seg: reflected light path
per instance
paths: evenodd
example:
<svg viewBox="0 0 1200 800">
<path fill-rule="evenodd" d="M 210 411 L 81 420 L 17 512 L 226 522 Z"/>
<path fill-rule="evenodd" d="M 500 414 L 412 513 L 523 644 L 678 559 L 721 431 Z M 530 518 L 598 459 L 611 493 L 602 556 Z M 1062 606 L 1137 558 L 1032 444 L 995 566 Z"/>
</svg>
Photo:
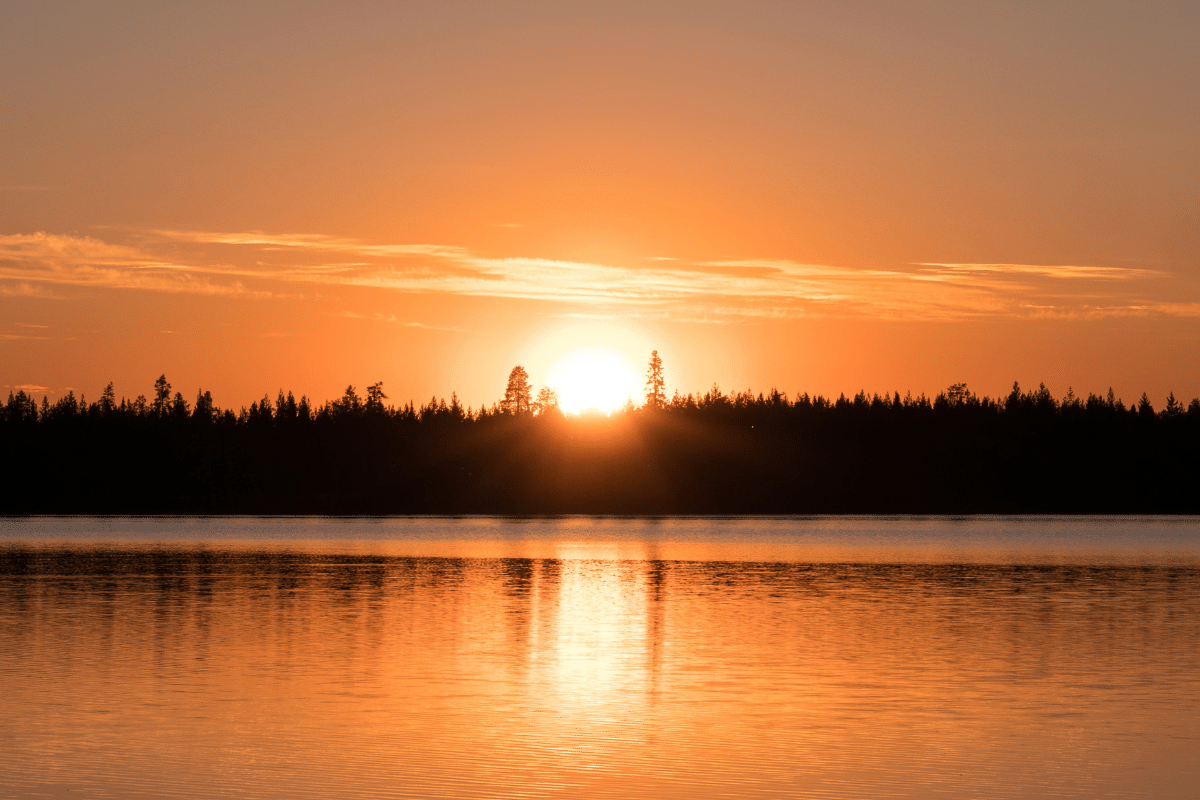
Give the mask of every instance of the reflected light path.
<svg viewBox="0 0 1200 800">
<path fill-rule="evenodd" d="M 476 541 L 486 555 L 397 554 L 398 538 L 362 539 L 367 523 L 230 520 L 50 522 L 5 522 L 0 552 L 0 797 L 234 798 L 735 797 L 1186 797 L 1200 780 L 1194 745 L 1200 734 L 1200 547 L 1195 522 L 1111 522 L 1126 531 L 1124 557 L 1100 521 L 1091 523 L 1092 556 L 1054 541 L 1053 524 L 1042 525 L 1049 550 L 1036 554 L 1019 532 L 978 552 L 1028 552 L 1030 563 L 936 561 L 664 559 L 689 528 L 638 520 L 459 521 L 465 551 Z M 737 541 L 738 522 L 708 521 L 710 539 L 698 543 L 718 553 L 790 553 L 781 541 Z M 910 523 L 918 554 L 938 551 L 939 522 Z M 304 546 L 267 538 L 262 525 L 323 531 Z M 90 526 L 127 537 L 84 536 L 71 525 Z M 135 541 L 148 527 L 157 529 L 157 541 Z M 894 553 L 904 537 L 892 531 L 887 545 Z M 332 534 L 347 526 L 357 532 L 342 541 Z"/>
</svg>

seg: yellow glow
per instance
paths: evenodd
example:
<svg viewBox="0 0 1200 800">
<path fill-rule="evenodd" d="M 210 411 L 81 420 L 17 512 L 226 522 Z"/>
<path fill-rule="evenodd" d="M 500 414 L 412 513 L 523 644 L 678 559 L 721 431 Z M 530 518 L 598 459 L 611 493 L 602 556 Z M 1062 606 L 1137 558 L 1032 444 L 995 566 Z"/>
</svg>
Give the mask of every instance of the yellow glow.
<svg viewBox="0 0 1200 800">
<path fill-rule="evenodd" d="M 577 413 L 591 409 L 608 412 L 620 407 L 629 399 L 638 402 L 642 393 L 642 377 L 638 369 L 622 354 L 606 348 L 589 347 L 572 350 L 559 359 L 551 368 L 545 383 L 558 390 L 562 408 L 568 412 Z"/>
</svg>

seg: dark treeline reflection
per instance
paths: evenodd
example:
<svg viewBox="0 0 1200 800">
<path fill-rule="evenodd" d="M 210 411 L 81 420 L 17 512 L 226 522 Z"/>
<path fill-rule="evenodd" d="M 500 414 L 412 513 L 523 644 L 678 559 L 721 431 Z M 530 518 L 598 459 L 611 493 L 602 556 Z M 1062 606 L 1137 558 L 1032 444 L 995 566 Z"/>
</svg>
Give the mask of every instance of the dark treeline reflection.
<svg viewBox="0 0 1200 800">
<path fill-rule="evenodd" d="M 819 397 L 720 392 L 650 402 L 607 415 L 564 416 L 553 405 L 465 410 L 454 397 L 421 405 L 388 405 L 380 384 L 320 406 L 279 393 L 237 413 L 217 408 L 206 391 L 190 404 L 163 379 L 156 383 L 154 399 L 117 400 L 111 388 L 92 404 L 69 395 L 52 405 L 18 392 L 0 410 L 0 513 L 532 514 L 583 513 L 647 514 L 794 513 L 1141 513 L 1200 512 L 1200 400 L 1185 406 L 1172 397 L 1160 412 L 1145 399 L 1129 408 L 1112 395 L 1056 399 L 1044 388 L 981 399 L 959 384 L 931 399 L 894 396 Z"/>
<path fill-rule="evenodd" d="M 607 615 L 636 618 L 647 636 L 622 628 L 619 639 L 639 638 L 650 657 L 660 643 L 663 605 L 671 600 L 692 609 L 709 606 L 718 618 L 740 603 L 765 601 L 774 611 L 759 619 L 743 618 L 741 636 L 753 636 L 755 626 L 795 626 L 794 635 L 815 626 L 817 617 L 800 609 L 830 601 L 869 616 L 895 636 L 915 635 L 897 621 L 904 616 L 929 617 L 939 626 L 981 628 L 1022 620 L 1057 631 L 1062 625 L 1109 630 L 1119 616 L 1122 629 L 1143 631 L 1171 629 L 1175 647 L 1194 654 L 1197 635 L 1195 617 L 1200 570 L 1194 565 L 931 564 L 588 560 L 514 557 L 496 558 L 428 557 L 324 553 L 284 550 L 143 546 L 26 546 L 0 546 L 0 601 L 10 622 L 79 604 L 90 615 L 141 605 L 176 619 L 180 613 L 267 622 L 270 612 L 313 600 L 334 611 L 340 603 L 375 613 L 392 601 L 420 601 L 442 616 L 487 607 L 503 611 L 509 634 L 530 633 L 528 615 L 552 610 L 557 619 L 603 627 Z M 597 601 L 619 598 L 633 605 L 618 612 Z M 245 603 L 257 608 L 250 617 L 224 616 Z M 639 601 L 648 605 L 646 613 L 630 612 Z M 1032 633 L 1013 627 L 1014 641 Z M 384 622 L 359 618 L 368 629 Z"/>
<path fill-rule="evenodd" d="M 0 797 L 252 798 L 492 798 L 519 793 L 530 798 L 846 797 L 1063 798 L 1190 797 L 1197 782 L 1194 747 L 1200 728 L 1200 572 L 1194 560 L 1158 566 L 751 562 L 613 558 L 456 558 L 264 547 L 220 539 L 176 545 L 4 543 L 0 551 Z"/>
<path fill-rule="evenodd" d="M 574 559 L 511 557 L 492 558 L 408 556 L 241 548 L 96 545 L 38 546 L 12 544 L 0 546 L 0 593 L 9 612 L 18 613 L 24 593 L 78 595 L 80 602 L 94 604 L 114 590 L 152 600 L 157 596 L 208 598 L 226 582 L 237 583 L 239 601 L 259 595 L 283 602 L 291 593 L 313 592 L 328 596 L 341 593 L 361 599 L 387 595 L 393 597 L 415 592 L 461 593 L 469 583 L 492 583 L 506 597 L 528 601 L 535 585 L 550 593 L 558 591 L 564 564 L 582 565 L 586 574 L 613 572 L 638 583 L 647 602 L 667 601 L 673 589 L 685 598 L 709 598 L 720 604 L 748 592 L 774 591 L 768 597 L 783 601 L 794 592 L 814 598 L 838 596 L 845 600 L 864 590 L 861 601 L 874 606 L 873 592 L 889 591 L 892 600 L 1029 596 L 1004 602 L 1037 606 L 1038 600 L 1060 595 L 1076 600 L 1122 597 L 1125 605 L 1143 591 L 1195 605 L 1200 571 L 1195 565 L 979 564 L 945 563 L 839 563 Z"/>
</svg>

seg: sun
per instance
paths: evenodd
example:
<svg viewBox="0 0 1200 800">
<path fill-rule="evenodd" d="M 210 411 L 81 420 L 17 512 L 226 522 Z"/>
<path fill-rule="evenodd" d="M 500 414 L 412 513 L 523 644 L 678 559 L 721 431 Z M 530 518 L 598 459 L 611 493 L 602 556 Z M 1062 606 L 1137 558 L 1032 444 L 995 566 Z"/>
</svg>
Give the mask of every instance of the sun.
<svg viewBox="0 0 1200 800">
<path fill-rule="evenodd" d="M 606 413 L 621 407 L 629 400 L 638 401 L 642 392 L 642 377 L 638 369 L 621 353 L 605 348 L 588 347 L 572 350 L 561 357 L 550 369 L 546 383 L 559 391 L 560 406 L 567 412 L 577 413 L 594 409 Z"/>
</svg>

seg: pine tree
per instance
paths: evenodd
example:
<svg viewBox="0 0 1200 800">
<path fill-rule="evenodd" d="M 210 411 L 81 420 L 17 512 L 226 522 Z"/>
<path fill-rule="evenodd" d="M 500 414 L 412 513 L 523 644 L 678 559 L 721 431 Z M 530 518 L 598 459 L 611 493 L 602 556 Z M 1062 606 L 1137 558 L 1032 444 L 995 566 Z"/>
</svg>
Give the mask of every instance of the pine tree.
<svg viewBox="0 0 1200 800">
<path fill-rule="evenodd" d="M 154 414 L 159 417 L 165 417 L 169 409 L 171 384 L 166 380 L 164 373 L 155 382 L 155 397 L 153 405 Z"/>
<path fill-rule="evenodd" d="M 527 373 L 522 366 L 517 365 L 510 373 L 501 408 L 504 412 L 519 416 L 532 411 L 532 392 Z"/>
<path fill-rule="evenodd" d="M 645 399 L 647 408 L 659 409 L 666 405 L 665 384 L 663 373 L 662 361 L 656 350 L 653 349 L 647 374 Z"/>
<path fill-rule="evenodd" d="M 331 410 L 335 416 L 345 416 L 356 415 L 360 413 L 362 409 L 362 404 L 361 400 L 357 394 L 354 386 L 350 384 L 347 388 L 342 398 L 333 402 L 331 405 Z"/>
<path fill-rule="evenodd" d="M 366 388 L 367 396 L 365 406 L 366 411 L 372 413 L 380 413 L 384 411 L 383 400 L 387 399 L 387 395 L 383 392 L 382 385 L 382 381 Z"/>
<path fill-rule="evenodd" d="M 98 404 L 100 412 L 106 415 L 112 413 L 117 407 L 113 383 L 111 381 L 105 388 L 102 393 L 101 398 Z"/>
<path fill-rule="evenodd" d="M 542 386 L 538 393 L 535 405 L 538 414 L 543 415 L 559 411 L 560 407 L 560 402 L 557 390 L 546 386 Z"/>
<path fill-rule="evenodd" d="M 181 420 L 186 419 L 189 415 L 190 411 L 186 401 L 180 392 L 176 392 L 170 407 L 170 413 L 173 418 Z"/>
<path fill-rule="evenodd" d="M 1176 417 L 1184 414 L 1184 408 L 1182 403 L 1176 400 L 1172 391 L 1168 395 L 1166 406 L 1162 415 L 1169 417 Z"/>
<path fill-rule="evenodd" d="M 207 391 L 202 391 L 198 389 L 197 396 L 192 414 L 192 418 L 205 422 L 210 422 L 215 418 L 216 410 L 212 398 L 211 393 Z"/>
</svg>

